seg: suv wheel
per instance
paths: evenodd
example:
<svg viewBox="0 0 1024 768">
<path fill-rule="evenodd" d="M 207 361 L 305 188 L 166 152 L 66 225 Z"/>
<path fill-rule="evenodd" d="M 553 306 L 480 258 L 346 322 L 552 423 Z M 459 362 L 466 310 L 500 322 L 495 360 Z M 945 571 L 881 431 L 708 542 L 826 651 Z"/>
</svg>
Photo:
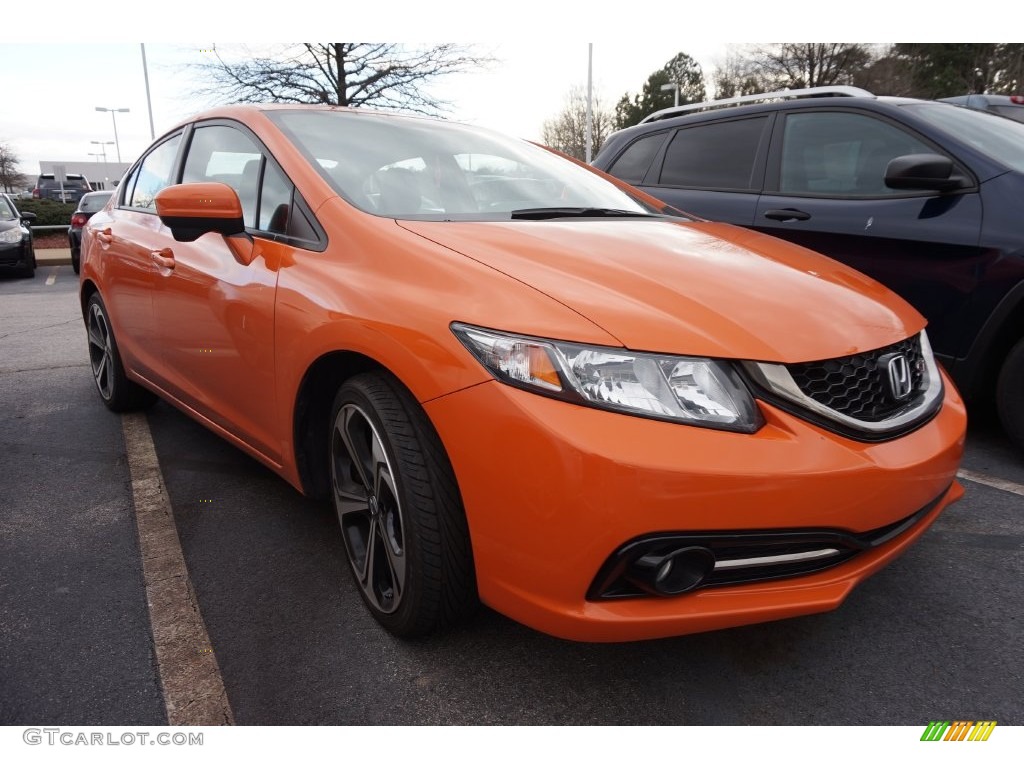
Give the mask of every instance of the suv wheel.
<svg viewBox="0 0 1024 768">
<path fill-rule="evenodd" d="M 1024 449 L 1024 339 L 1021 339 L 1011 350 L 1003 363 L 998 380 L 996 396 L 998 410 L 1001 422 L 1008 436 L 1019 448 Z"/>
</svg>

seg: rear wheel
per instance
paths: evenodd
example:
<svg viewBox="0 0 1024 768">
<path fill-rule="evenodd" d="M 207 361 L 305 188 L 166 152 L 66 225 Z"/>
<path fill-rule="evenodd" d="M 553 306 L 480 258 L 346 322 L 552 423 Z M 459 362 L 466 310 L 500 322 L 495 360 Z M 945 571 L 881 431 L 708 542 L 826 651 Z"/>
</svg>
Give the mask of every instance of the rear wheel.
<svg viewBox="0 0 1024 768">
<path fill-rule="evenodd" d="M 71 248 L 71 263 L 73 270 L 75 274 L 79 274 L 80 270 L 80 249 L 76 248 Z"/>
<path fill-rule="evenodd" d="M 1024 450 L 1024 339 L 1021 339 L 1011 350 L 1004 361 L 998 379 L 996 397 L 999 416 L 1005 431 L 1018 448 Z"/>
<path fill-rule="evenodd" d="M 93 294 L 88 301 L 86 311 L 86 322 L 90 363 L 94 380 L 101 398 L 109 409 L 116 412 L 135 410 L 150 406 L 156 399 L 155 395 L 127 378 L 124 372 L 117 346 L 104 304 L 98 294 Z"/>
<path fill-rule="evenodd" d="M 341 385 L 334 402 L 329 446 L 334 508 L 338 516 L 351 570 L 364 602 L 377 621 L 394 634 L 407 637 L 425 634 L 453 623 L 465 616 L 476 605 L 476 587 L 467 525 L 454 474 L 442 444 L 419 405 L 393 377 L 376 373 L 359 375 Z"/>
</svg>

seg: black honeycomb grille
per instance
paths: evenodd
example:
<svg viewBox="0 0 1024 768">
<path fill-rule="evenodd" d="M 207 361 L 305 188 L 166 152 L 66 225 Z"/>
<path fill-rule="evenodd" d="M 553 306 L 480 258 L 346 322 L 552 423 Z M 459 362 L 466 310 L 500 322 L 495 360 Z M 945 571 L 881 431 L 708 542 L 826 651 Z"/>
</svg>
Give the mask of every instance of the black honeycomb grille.
<svg viewBox="0 0 1024 768">
<path fill-rule="evenodd" d="M 787 367 L 799 389 L 806 395 L 821 404 L 849 417 L 868 422 L 878 422 L 890 418 L 918 399 L 925 387 L 925 363 L 919 337 L 916 336 L 882 349 L 841 358 L 791 365 Z M 887 363 L 893 354 L 904 354 L 909 365 L 911 382 L 911 395 L 898 401 L 891 392 Z"/>
</svg>

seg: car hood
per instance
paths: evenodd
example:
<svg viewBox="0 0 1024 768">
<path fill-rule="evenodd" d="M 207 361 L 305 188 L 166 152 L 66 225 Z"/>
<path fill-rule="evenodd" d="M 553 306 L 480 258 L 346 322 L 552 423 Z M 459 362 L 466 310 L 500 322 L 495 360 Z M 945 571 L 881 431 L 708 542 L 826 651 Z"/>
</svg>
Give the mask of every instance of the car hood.
<svg viewBox="0 0 1024 768">
<path fill-rule="evenodd" d="M 663 219 L 563 220 L 480 222 L 399 221 L 401 227 L 493 268 L 571 308 L 634 350 L 791 363 L 843 356 L 892 344 L 920 331 L 925 320 L 905 302 L 877 282 L 837 262 L 781 240 L 730 225 L 707 222 L 679 222 Z"/>
</svg>

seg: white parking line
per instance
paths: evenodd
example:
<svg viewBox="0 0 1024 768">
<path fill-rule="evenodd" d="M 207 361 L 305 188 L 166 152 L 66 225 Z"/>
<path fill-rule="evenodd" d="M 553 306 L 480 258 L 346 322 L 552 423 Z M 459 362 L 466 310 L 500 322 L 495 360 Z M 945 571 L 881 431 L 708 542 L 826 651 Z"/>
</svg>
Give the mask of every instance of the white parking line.
<svg viewBox="0 0 1024 768">
<path fill-rule="evenodd" d="M 957 474 L 960 478 L 1019 495 L 1024 497 L 1024 485 L 1019 484 L 983 473 L 962 469 Z"/>
<path fill-rule="evenodd" d="M 194 589 L 190 580 L 146 417 L 142 414 L 126 414 L 121 418 L 130 472 L 146 592 L 159 674 L 169 721 L 171 726 L 230 725 L 235 723 L 212 646 L 198 607 Z"/>
<path fill-rule="evenodd" d="M 57 269 L 55 266 L 51 271 L 45 282 L 45 286 L 52 286 L 56 281 L 57 273 Z"/>
</svg>

